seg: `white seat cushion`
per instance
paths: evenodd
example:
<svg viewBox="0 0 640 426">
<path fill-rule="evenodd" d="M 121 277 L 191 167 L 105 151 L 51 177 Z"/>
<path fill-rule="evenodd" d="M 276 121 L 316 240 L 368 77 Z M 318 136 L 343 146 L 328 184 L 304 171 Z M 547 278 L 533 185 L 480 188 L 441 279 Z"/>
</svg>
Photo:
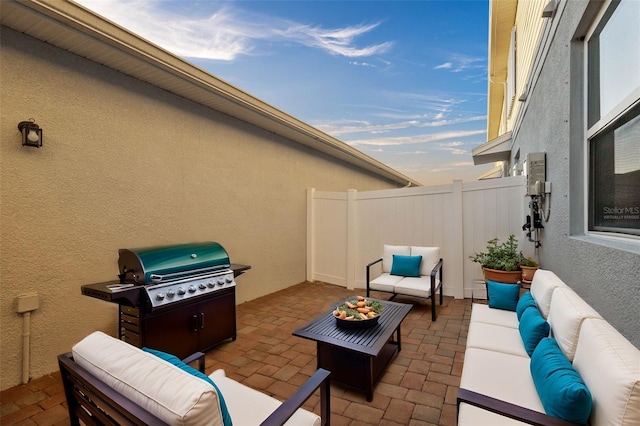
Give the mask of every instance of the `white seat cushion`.
<svg viewBox="0 0 640 426">
<path fill-rule="evenodd" d="M 183 425 L 223 425 L 217 392 L 210 384 L 151 354 L 129 344 L 100 332 L 94 332 L 72 347 L 72 353 L 75 362 L 107 385 L 167 423 Z M 229 401 L 225 398 L 228 406 Z"/>
<path fill-rule="evenodd" d="M 570 362 L 573 362 L 577 343 L 581 326 L 584 319 L 589 318 L 601 318 L 600 314 L 577 295 L 574 291 L 569 288 L 557 288 L 554 292 L 551 302 L 548 320 L 551 327 L 553 336 L 561 349 Z"/>
<path fill-rule="evenodd" d="M 475 348 L 467 348 L 465 352 L 464 366 L 461 377 L 460 388 L 466 389 L 540 412 L 544 414 L 544 409 L 537 393 L 530 371 L 530 358 Z"/>
<path fill-rule="evenodd" d="M 640 350 L 634 346 L 609 324 L 605 320 L 588 318 L 583 321 L 573 363 L 574 368 L 578 371 L 592 395 L 593 401 L 593 407 L 590 419 L 591 425 L 620 425 L 625 426 L 640 425 Z"/>
<path fill-rule="evenodd" d="M 422 277 L 405 277 L 395 285 L 395 292 L 404 295 L 426 298 L 430 297 L 431 293 L 431 281 L 430 276 L 426 276 Z M 436 278 L 435 285 L 437 286 L 439 282 Z"/>
<path fill-rule="evenodd" d="M 556 275 L 552 271 L 546 270 L 538 269 L 532 281 L 530 290 L 541 314 L 545 319 L 548 318 L 552 296 L 555 289 L 559 287 L 565 288 L 569 287 Z"/>
<path fill-rule="evenodd" d="M 469 326 L 467 341 L 467 348 L 471 347 L 493 351 L 525 357 L 529 358 L 524 345 L 518 328 L 505 327 L 498 325 L 479 322 L 472 322 Z"/>
<path fill-rule="evenodd" d="M 518 329 L 519 325 L 516 312 L 499 309 L 494 309 L 485 304 L 480 304 L 474 303 L 472 307 L 471 322 L 479 322 L 498 325 Z"/>
<path fill-rule="evenodd" d="M 440 247 L 426 247 L 410 246 L 410 256 L 422 256 L 422 260 L 421 264 L 420 273 L 423 276 L 430 276 L 432 270 L 436 266 L 440 259 Z"/>
<path fill-rule="evenodd" d="M 392 268 L 393 260 L 393 255 L 398 255 L 409 256 L 411 252 L 410 250 L 410 246 L 402 246 L 384 245 L 383 250 L 382 273 L 390 273 Z"/>
<path fill-rule="evenodd" d="M 224 370 L 218 369 L 208 376 L 216 383 L 224 397 L 234 425 L 259 425 L 274 411 L 281 405 L 280 401 L 227 377 Z M 321 422 L 321 418 L 317 415 L 304 409 L 298 409 L 290 419 L 284 424 L 288 426 L 307 425 L 320 426 Z"/>
<path fill-rule="evenodd" d="M 369 288 L 374 290 L 390 292 L 394 292 L 395 285 L 405 278 L 404 277 L 395 275 L 391 275 L 388 273 L 383 273 L 378 277 L 370 282 Z"/>
<path fill-rule="evenodd" d="M 524 425 L 528 424 L 512 419 L 508 418 L 469 404 L 461 403 L 458 415 L 458 426 L 515 426 Z"/>
</svg>

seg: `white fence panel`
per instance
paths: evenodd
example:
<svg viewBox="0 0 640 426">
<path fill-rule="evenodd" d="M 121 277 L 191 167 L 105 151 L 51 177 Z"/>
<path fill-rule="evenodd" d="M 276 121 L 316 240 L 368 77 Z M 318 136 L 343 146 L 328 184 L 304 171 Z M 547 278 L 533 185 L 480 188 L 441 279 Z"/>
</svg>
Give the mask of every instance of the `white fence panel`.
<svg viewBox="0 0 640 426">
<path fill-rule="evenodd" d="M 429 246 L 439 246 L 444 260 L 443 294 L 458 298 L 484 295 L 483 287 L 477 286 L 482 278 L 481 267 L 468 259 L 470 255 L 485 248 L 487 241 L 495 237 L 505 239 L 513 232 L 522 243 L 526 240 L 521 227 L 525 217 L 524 176 L 467 183 L 455 181 L 450 185 L 408 188 L 378 191 L 337 193 L 308 190 L 308 234 L 307 279 L 318 280 L 353 288 L 365 288 L 366 264 L 381 257 L 383 244 Z M 525 244 L 520 245 L 526 255 Z"/>
</svg>

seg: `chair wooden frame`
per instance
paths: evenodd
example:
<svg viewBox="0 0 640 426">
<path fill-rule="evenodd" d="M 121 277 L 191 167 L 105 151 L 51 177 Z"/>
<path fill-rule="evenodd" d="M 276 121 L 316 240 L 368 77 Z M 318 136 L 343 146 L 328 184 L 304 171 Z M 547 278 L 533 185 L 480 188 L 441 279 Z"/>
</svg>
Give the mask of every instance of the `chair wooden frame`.
<svg viewBox="0 0 640 426">
<path fill-rule="evenodd" d="M 439 261 L 430 273 L 430 295 L 427 299 L 431 299 L 432 321 L 435 321 L 437 317 L 435 301 L 435 296 L 438 290 L 440 291 L 439 300 L 439 305 L 443 304 L 442 282 L 443 276 L 443 260 L 441 257 Z M 385 292 L 382 290 L 370 289 L 371 273 L 371 267 L 384 259 L 380 258 L 366 265 L 366 296 L 369 297 L 371 290 Z M 392 293 L 392 295 L 388 300 L 392 300 L 401 293 L 391 292 L 386 293 Z M 436 277 L 439 272 L 439 280 L 436 286 Z M 406 295 L 412 297 L 418 297 L 411 295 Z"/>
<path fill-rule="evenodd" d="M 71 353 L 67 353 L 58 356 L 58 360 L 69 411 L 70 425 L 75 426 L 81 426 L 80 420 L 84 425 L 156 425 L 161 426 L 167 424 L 132 401 L 108 386 L 79 365 L 74 361 Z M 316 390 L 320 388 L 320 409 L 321 425 L 330 426 L 330 388 L 329 371 L 319 368 L 294 394 L 280 405 L 268 418 L 264 420 L 261 426 L 278 426 L 284 424 L 304 403 Z M 189 364 L 197 361 L 199 370 L 204 373 L 204 353 L 197 352 L 182 361 Z"/>
</svg>

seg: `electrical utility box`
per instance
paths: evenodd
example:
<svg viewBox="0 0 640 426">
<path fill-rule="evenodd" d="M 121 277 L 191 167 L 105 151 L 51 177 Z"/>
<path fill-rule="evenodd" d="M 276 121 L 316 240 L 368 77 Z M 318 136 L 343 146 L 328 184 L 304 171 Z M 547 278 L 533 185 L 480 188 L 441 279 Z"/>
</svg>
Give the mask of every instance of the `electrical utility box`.
<svg viewBox="0 0 640 426">
<path fill-rule="evenodd" d="M 539 196 L 544 192 L 545 188 L 546 175 L 545 152 L 540 152 L 538 153 L 531 153 L 527 154 L 525 162 L 525 170 L 527 178 L 527 196 Z"/>
</svg>

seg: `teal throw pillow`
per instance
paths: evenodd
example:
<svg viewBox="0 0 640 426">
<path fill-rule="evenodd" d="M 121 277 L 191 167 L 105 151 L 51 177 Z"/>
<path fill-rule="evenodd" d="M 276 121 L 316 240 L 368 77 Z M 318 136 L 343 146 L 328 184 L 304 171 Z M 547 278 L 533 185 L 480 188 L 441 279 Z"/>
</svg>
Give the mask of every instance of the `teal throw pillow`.
<svg viewBox="0 0 640 426">
<path fill-rule="evenodd" d="M 156 356 L 161 359 L 170 363 L 188 373 L 205 381 L 213 386 L 218 396 L 224 426 L 232 426 L 232 420 L 227 408 L 224 398 L 221 392 L 214 382 L 208 376 L 196 369 L 186 364 L 181 360 L 175 356 L 164 352 L 144 347 L 143 346 L 142 350 Z"/>
<path fill-rule="evenodd" d="M 525 310 L 529 307 L 537 308 L 536 303 L 531 294 L 531 292 L 525 292 L 520 298 L 517 304 L 516 309 L 516 313 L 519 321 Z"/>
<path fill-rule="evenodd" d="M 515 311 L 519 299 L 520 287 L 518 284 L 510 284 L 500 283 L 492 281 L 487 281 L 488 295 L 488 303 L 490 308 L 494 308 L 512 311 Z"/>
<path fill-rule="evenodd" d="M 531 358 L 530 367 L 532 377 L 542 404 L 547 414 L 572 422 L 583 424 L 588 423 L 592 407 L 592 395 L 581 377 L 563 353 L 554 338 L 544 338 L 537 346 Z"/>
<path fill-rule="evenodd" d="M 550 326 L 540 313 L 537 308 L 529 307 L 524 312 L 521 317 L 519 324 L 519 331 L 521 336 L 527 353 L 531 356 L 541 340 L 549 336 Z"/>
<path fill-rule="evenodd" d="M 415 256 L 393 255 L 393 258 L 391 270 L 391 275 L 396 275 L 408 277 L 420 277 L 420 269 L 422 258 L 422 256 Z"/>
</svg>

